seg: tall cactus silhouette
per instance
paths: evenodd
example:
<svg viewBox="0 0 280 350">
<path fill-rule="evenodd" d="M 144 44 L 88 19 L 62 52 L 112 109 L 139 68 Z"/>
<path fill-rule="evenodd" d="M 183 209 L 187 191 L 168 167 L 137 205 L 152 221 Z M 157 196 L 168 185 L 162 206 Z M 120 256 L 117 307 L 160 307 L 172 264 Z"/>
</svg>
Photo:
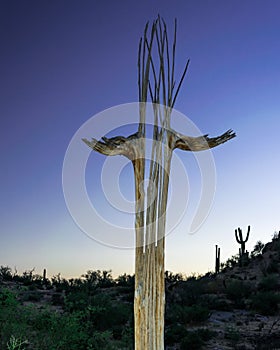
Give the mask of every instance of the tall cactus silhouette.
<svg viewBox="0 0 280 350">
<path fill-rule="evenodd" d="M 236 240 L 241 246 L 240 250 L 240 256 L 244 256 L 245 254 L 245 244 L 248 240 L 250 231 L 250 224 L 248 227 L 247 234 L 245 240 L 243 239 L 242 230 L 239 228 L 235 230 L 235 234 Z"/>
<path fill-rule="evenodd" d="M 215 260 L 215 272 L 217 275 L 220 271 L 220 247 L 219 249 L 217 244 L 215 247 L 216 247 Z"/>
</svg>

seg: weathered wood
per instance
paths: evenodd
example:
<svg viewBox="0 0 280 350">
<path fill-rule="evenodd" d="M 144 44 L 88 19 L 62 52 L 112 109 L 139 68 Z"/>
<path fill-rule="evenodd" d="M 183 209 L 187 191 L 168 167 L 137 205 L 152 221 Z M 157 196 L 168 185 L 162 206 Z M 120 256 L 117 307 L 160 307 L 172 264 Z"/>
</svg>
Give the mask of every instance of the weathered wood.
<svg viewBox="0 0 280 350">
<path fill-rule="evenodd" d="M 164 345 L 165 271 L 165 245 L 166 215 L 170 170 L 173 150 L 177 148 L 191 152 L 206 150 L 217 146 L 235 137 L 235 133 L 230 130 L 217 137 L 211 138 L 207 135 L 197 137 L 185 136 L 170 128 L 171 113 L 189 65 L 189 59 L 187 63 L 176 89 L 174 68 L 175 64 L 176 33 L 177 27 L 175 20 L 175 26 L 171 61 L 169 55 L 169 47 L 167 31 L 165 22 L 159 17 L 153 24 L 148 39 L 148 23 L 145 28 L 144 35 L 139 44 L 138 61 L 139 118 L 138 132 L 127 137 L 119 136 L 111 138 L 103 137 L 100 141 L 83 139 L 85 143 L 95 151 L 108 156 L 122 155 L 130 159 L 133 165 L 135 182 L 135 285 L 134 312 L 135 342 L 135 350 L 164 350 Z M 154 120 L 151 156 L 146 154 L 146 104 L 149 92 L 153 106 Z M 144 187 L 146 159 L 150 159 L 149 170 L 149 186 L 146 194 Z M 157 60 L 153 58 L 154 53 L 153 48 L 154 42 L 156 44 Z M 149 205 L 145 211 L 145 204 Z"/>
</svg>

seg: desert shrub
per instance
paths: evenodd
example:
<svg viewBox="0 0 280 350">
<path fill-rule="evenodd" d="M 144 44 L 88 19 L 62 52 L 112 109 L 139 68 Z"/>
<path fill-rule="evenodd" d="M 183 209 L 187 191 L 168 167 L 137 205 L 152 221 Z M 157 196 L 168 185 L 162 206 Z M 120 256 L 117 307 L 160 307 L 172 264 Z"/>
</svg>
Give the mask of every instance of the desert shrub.
<svg viewBox="0 0 280 350">
<path fill-rule="evenodd" d="M 29 339 L 32 342 L 34 349 L 40 349 L 44 350 L 51 349 L 72 350 L 87 349 L 87 342 L 89 338 L 89 334 L 87 334 L 87 328 L 86 315 L 80 312 L 76 312 L 71 314 L 60 314 L 47 309 L 41 310 L 33 310 L 29 316 L 29 320 L 28 323 L 32 332 L 33 338 Z"/>
<path fill-rule="evenodd" d="M 90 270 L 81 276 L 84 278 L 84 284 L 90 289 L 98 287 L 102 288 L 106 288 L 111 287 L 115 284 L 115 282 L 112 277 L 111 272 L 112 271 L 99 271 L 101 270 L 94 271 Z"/>
<path fill-rule="evenodd" d="M 181 306 L 177 304 L 173 305 L 172 306 L 168 311 L 166 318 L 167 324 L 177 323 L 186 324 L 193 324 L 205 322 L 209 317 L 209 309 L 206 307 L 201 305 L 185 306 Z"/>
<path fill-rule="evenodd" d="M 1 308 L 0 317 L 0 349 L 6 349 L 8 343 L 12 348 L 13 340 L 15 340 L 16 345 L 16 341 L 22 339 L 24 336 L 26 340 L 26 334 L 28 334 L 28 328 L 25 317 L 20 311 L 20 305 L 18 301 L 15 293 L 6 288 L 0 288 L 0 310 Z"/>
<path fill-rule="evenodd" d="M 208 341 L 215 336 L 216 333 L 212 331 L 205 328 L 201 328 L 203 329 L 198 329 L 195 331 L 186 331 L 185 329 L 185 335 L 182 339 L 180 346 L 180 349 L 184 350 L 186 349 L 190 349 L 194 350 L 198 349 L 202 349 L 204 344 Z"/>
<path fill-rule="evenodd" d="M 178 273 L 174 274 L 173 272 L 169 271 L 165 271 L 165 282 L 170 283 L 177 283 L 183 281 L 184 281 L 184 276 L 180 273 Z"/>
<path fill-rule="evenodd" d="M 11 281 L 13 278 L 12 271 L 10 267 L 6 266 L 0 266 L 0 280 L 5 281 Z"/>
<path fill-rule="evenodd" d="M 238 330 L 232 327 L 228 327 L 227 329 L 226 327 L 225 333 L 224 335 L 225 339 L 229 340 L 229 342 L 232 347 L 235 347 L 238 342 L 239 342 L 240 338 L 240 334 Z"/>
<path fill-rule="evenodd" d="M 64 304 L 64 296 L 60 293 L 53 293 L 51 299 L 52 305 L 59 306 L 64 306 L 65 302 Z"/>
<path fill-rule="evenodd" d="M 32 290 L 30 291 L 29 291 L 22 293 L 21 300 L 23 301 L 38 302 L 42 299 L 42 295 L 41 293 L 36 291 L 37 290 Z"/>
<path fill-rule="evenodd" d="M 68 291 L 69 289 L 69 281 L 64 278 L 62 278 L 60 273 L 58 273 L 58 274 L 52 277 L 51 280 L 52 286 L 55 287 L 56 292 Z"/>
<path fill-rule="evenodd" d="M 129 287 L 119 287 L 122 288 L 126 288 L 125 290 L 123 289 L 118 292 L 122 293 L 121 295 L 121 299 L 125 302 L 133 303 L 134 299 L 134 290 L 129 288 L 129 290 L 126 289 Z"/>
<path fill-rule="evenodd" d="M 126 325 L 123 329 L 122 333 L 121 346 L 118 347 L 121 349 L 134 350 L 134 328 L 133 324 L 130 325 Z"/>
<path fill-rule="evenodd" d="M 75 289 L 67 294 L 66 293 L 65 302 L 65 309 L 70 312 L 77 311 L 81 311 L 85 309 L 88 305 L 90 305 L 91 296 L 87 294 L 87 292 L 83 290 L 80 290 L 75 288 Z"/>
<path fill-rule="evenodd" d="M 61 350 L 100 349 L 133 349 L 133 308 L 131 304 L 116 302 L 103 292 L 86 299 L 86 304 L 85 309 L 66 311 L 62 314 L 51 310 L 47 308 L 38 309 L 32 305 L 26 306 L 20 304 L 15 293 L 5 288 L 0 288 L 0 349 L 6 349 L 6 345 L 13 335 L 17 339 L 24 339 L 28 336 L 28 349 L 52 350 L 57 349 Z M 38 291 L 30 291 L 28 287 L 23 287 L 26 289 L 21 293 L 29 298 Z M 85 292 L 82 296 L 88 297 Z"/>
<path fill-rule="evenodd" d="M 267 276 L 268 274 L 267 270 L 269 265 L 267 261 L 265 260 L 264 260 L 260 262 L 259 267 L 260 271 L 262 272 L 263 276 Z"/>
<path fill-rule="evenodd" d="M 259 289 L 263 291 L 273 291 L 278 289 L 278 280 L 277 276 L 273 275 L 269 275 L 269 276 L 264 277 L 260 282 L 258 286 Z"/>
<path fill-rule="evenodd" d="M 181 350 L 190 350 L 188 349 L 197 350 L 202 349 L 204 342 L 202 338 L 200 337 L 198 332 L 187 332 L 187 333 L 183 339 L 182 339 L 180 347 Z"/>
<path fill-rule="evenodd" d="M 198 323 L 205 322 L 209 317 L 209 309 L 206 307 L 199 305 L 194 305 L 192 306 L 183 308 L 182 318 L 183 322 L 188 323 Z"/>
<path fill-rule="evenodd" d="M 206 342 L 213 338 L 216 334 L 216 332 L 208 329 L 209 328 L 202 328 L 198 330 L 197 331 L 202 340 Z"/>
<path fill-rule="evenodd" d="M 19 275 L 15 272 L 13 276 L 13 281 L 18 282 L 26 286 L 31 290 L 41 289 L 50 285 L 50 281 L 47 279 L 44 280 L 42 276 L 38 274 L 34 274 L 34 267 L 33 269 L 24 271 L 22 275 Z"/>
<path fill-rule="evenodd" d="M 278 261 L 273 259 L 268 263 L 268 265 L 266 271 L 267 275 L 268 274 L 278 273 L 279 269 L 278 265 Z"/>
<path fill-rule="evenodd" d="M 125 273 L 124 274 L 117 277 L 116 282 L 118 286 L 127 287 L 134 287 L 134 284 L 135 280 L 134 275 L 132 276 Z"/>
<path fill-rule="evenodd" d="M 111 270 L 109 271 L 103 271 L 100 273 L 100 277 L 98 283 L 98 287 L 103 288 L 107 288 L 111 287 L 115 285 L 115 282 L 112 276 L 111 271 Z"/>
<path fill-rule="evenodd" d="M 244 300 L 249 297 L 252 291 L 252 287 L 250 283 L 248 282 L 237 280 L 232 280 L 234 281 L 230 281 L 227 285 L 226 292 L 228 298 L 234 302 L 234 306 L 238 308 L 243 308 L 244 306 Z"/>
<path fill-rule="evenodd" d="M 30 324 L 32 324 L 33 329 L 39 331 L 41 331 L 47 329 L 51 330 L 52 328 L 57 326 L 58 320 L 58 315 L 52 312 L 48 309 L 43 309 L 37 312 L 33 312 L 30 316 Z"/>
<path fill-rule="evenodd" d="M 57 349 L 68 350 L 66 349 L 72 350 L 87 349 L 88 340 L 90 336 L 88 329 L 86 314 L 81 312 L 75 312 L 75 313 L 63 315 L 57 314 L 54 320 L 54 327 L 50 333 L 50 337 L 53 341 L 54 339 L 55 347 L 53 348 Z"/>
<path fill-rule="evenodd" d="M 82 275 L 82 277 L 84 280 L 82 281 L 83 285 L 87 287 L 90 290 L 97 287 L 99 281 L 101 277 L 100 274 L 101 273 L 99 270 L 97 271 L 88 270 L 85 274 Z"/>
<path fill-rule="evenodd" d="M 223 311 L 228 311 L 232 310 L 232 305 L 224 298 L 220 296 L 214 295 L 209 295 L 203 299 L 208 308 L 212 310 Z"/>
<path fill-rule="evenodd" d="M 23 272 L 23 274 L 19 277 L 21 278 L 21 282 L 26 286 L 28 286 L 32 284 L 33 278 L 33 273 L 35 269 L 33 268 L 32 270 L 28 270 Z"/>
<path fill-rule="evenodd" d="M 37 285 L 33 283 L 29 285 L 27 286 L 29 287 L 27 287 L 29 291 L 33 291 L 37 290 Z"/>
<path fill-rule="evenodd" d="M 95 297 L 92 304 L 89 308 L 90 316 L 90 320 L 96 329 L 100 331 L 110 330 L 114 331 L 117 338 L 118 338 L 124 326 L 133 316 L 133 309 L 132 305 L 121 303 L 112 302 L 107 296 L 99 295 Z"/>
<path fill-rule="evenodd" d="M 280 236 L 280 230 L 279 232 L 275 231 L 272 236 L 272 240 L 273 242 L 277 242 L 279 240 Z"/>
<path fill-rule="evenodd" d="M 221 279 L 210 279 L 207 283 L 205 287 L 205 292 L 210 294 L 214 294 L 223 293 L 225 288 Z"/>
<path fill-rule="evenodd" d="M 187 306 L 188 306 L 199 303 L 202 295 L 204 294 L 205 290 L 205 283 L 202 281 L 194 278 L 186 281 L 182 283 L 180 288 L 177 290 L 179 301 L 180 299 L 180 304 Z"/>
<path fill-rule="evenodd" d="M 5 307 L 11 307 L 16 306 L 19 304 L 16 297 L 16 294 L 8 289 L 9 288 L 0 288 L 0 306 Z"/>
<path fill-rule="evenodd" d="M 111 343 L 112 337 L 112 335 L 110 331 L 99 332 L 95 331 L 92 336 L 88 341 L 87 350 L 98 350 L 102 349 L 107 350 L 111 350 L 115 349 Z"/>
<path fill-rule="evenodd" d="M 278 304 L 280 301 L 280 295 L 277 293 L 270 291 L 265 291 L 263 292 L 259 292 L 254 296 L 251 299 L 251 305 L 254 310 L 259 313 L 263 315 L 275 315 L 278 311 Z"/>
<path fill-rule="evenodd" d="M 221 264 L 222 269 L 231 268 L 235 267 L 239 262 L 239 254 L 235 254 L 237 255 L 234 255 L 230 258 L 224 263 Z"/>
<path fill-rule="evenodd" d="M 43 288 L 43 285 L 47 283 L 47 279 L 45 280 L 42 278 L 44 277 L 38 274 L 34 274 L 36 275 L 32 276 L 32 282 L 31 286 L 35 289 L 39 289 Z"/>
<path fill-rule="evenodd" d="M 261 241 L 257 241 L 257 242 L 254 247 L 251 253 L 251 257 L 255 257 L 263 253 L 262 252 L 262 251 L 265 245 Z"/>
<path fill-rule="evenodd" d="M 255 345 L 254 349 L 259 350 L 275 349 L 280 349 L 280 338 L 279 334 L 275 333 L 277 334 L 272 334 L 261 337 L 256 339 L 254 345 Z"/>
<path fill-rule="evenodd" d="M 165 328 L 165 341 L 166 345 L 172 345 L 175 343 L 179 343 L 184 337 L 187 333 L 185 327 L 179 324 L 175 324 Z"/>
<path fill-rule="evenodd" d="M 14 300 L 9 297 L 1 307 L 0 320 L 0 349 L 6 349 L 7 344 L 13 335 L 17 339 L 25 339 L 28 337 L 29 348 L 33 349 L 48 350 L 52 349 L 69 350 L 87 349 L 87 340 L 89 337 L 86 332 L 87 326 L 85 322 L 84 315 L 70 314 L 61 315 L 47 309 L 39 310 L 31 306 L 27 307 L 7 300 Z"/>
</svg>

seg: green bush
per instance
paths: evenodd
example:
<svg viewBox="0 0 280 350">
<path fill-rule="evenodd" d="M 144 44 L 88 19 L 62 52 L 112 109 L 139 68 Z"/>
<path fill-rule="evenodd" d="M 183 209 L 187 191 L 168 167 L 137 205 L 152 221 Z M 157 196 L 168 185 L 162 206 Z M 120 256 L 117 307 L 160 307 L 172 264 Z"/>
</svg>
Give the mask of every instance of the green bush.
<svg viewBox="0 0 280 350">
<path fill-rule="evenodd" d="M 64 296 L 60 293 L 53 293 L 51 299 L 52 305 L 59 306 L 64 306 L 65 302 L 64 304 Z"/>
<path fill-rule="evenodd" d="M 276 260 L 271 260 L 268 265 L 267 268 L 266 273 L 269 274 L 278 273 L 279 271 L 278 261 Z"/>
<path fill-rule="evenodd" d="M 12 272 L 11 268 L 7 266 L 0 266 L 0 280 L 7 281 L 11 281 L 13 279 Z"/>
<path fill-rule="evenodd" d="M 226 289 L 226 293 L 228 298 L 234 302 L 234 306 L 237 308 L 244 308 L 244 301 L 251 295 L 252 291 L 252 285 L 248 282 L 238 280 L 234 280 L 230 282 L 229 282 Z"/>
<path fill-rule="evenodd" d="M 16 294 L 11 291 L 7 288 L 2 288 L 4 287 L 0 288 L 0 306 L 7 307 L 12 306 L 16 306 L 19 304 L 17 298 L 16 299 Z"/>
<path fill-rule="evenodd" d="M 180 273 L 178 273 L 174 274 L 173 272 L 169 271 L 165 271 L 165 282 L 167 283 L 171 283 L 171 284 L 180 282 L 184 281 L 184 276 Z"/>
<path fill-rule="evenodd" d="M 263 291 L 273 291 L 278 289 L 278 280 L 277 276 L 273 275 L 271 275 L 264 277 L 260 282 L 258 288 Z"/>
<path fill-rule="evenodd" d="M 39 302 L 42 298 L 42 294 L 40 292 L 34 291 L 26 291 L 28 292 L 21 293 L 21 301 L 22 301 Z"/>
<path fill-rule="evenodd" d="M 201 337 L 200 337 L 198 332 L 187 332 L 187 334 L 182 340 L 180 347 L 181 350 L 188 350 L 192 349 L 193 350 L 198 350 L 203 348 L 204 342 Z"/>
<path fill-rule="evenodd" d="M 236 266 L 239 262 L 240 258 L 239 254 L 235 254 L 237 255 L 234 255 L 230 258 L 224 263 L 221 264 L 222 268 L 223 269 L 230 268 L 230 269 Z"/>
<path fill-rule="evenodd" d="M 60 273 L 59 273 L 51 278 L 52 287 L 55 287 L 56 292 L 68 291 L 69 289 L 69 281 L 64 278 L 62 278 Z"/>
<path fill-rule="evenodd" d="M 192 278 L 188 280 L 183 282 L 180 288 L 177 292 L 179 295 L 180 304 L 182 305 L 189 306 L 199 303 L 201 299 L 201 297 L 205 292 L 205 282 L 199 279 Z"/>
<path fill-rule="evenodd" d="M 100 332 L 94 331 L 92 337 L 88 340 L 87 349 L 88 350 L 98 350 L 102 349 L 107 350 L 113 350 L 114 348 L 112 344 L 111 345 L 112 335 L 110 331 Z"/>
<path fill-rule="evenodd" d="M 115 283 L 115 282 L 112 277 L 111 272 L 112 271 L 99 271 L 101 270 L 94 271 L 90 270 L 86 273 L 81 276 L 84 278 L 84 284 L 88 286 L 90 288 L 96 288 L 94 287 L 105 288 L 112 287 Z"/>
<path fill-rule="evenodd" d="M 262 254 L 262 251 L 265 245 L 261 241 L 257 241 L 257 242 L 254 247 L 253 251 L 251 253 L 251 257 L 255 257 Z"/>
<path fill-rule="evenodd" d="M 134 290 L 129 287 L 119 287 L 121 290 L 119 291 L 122 301 L 126 302 L 133 303 L 134 299 Z M 129 288 L 129 290 L 126 289 Z M 125 288 L 125 290 L 123 289 Z"/>
<path fill-rule="evenodd" d="M 209 317 L 209 309 L 206 307 L 201 305 L 185 306 L 181 306 L 177 304 L 176 304 L 169 308 L 168 314 L 166 318 L 167 320 L 167 324 L 177 323 L 184 324 L 195 324 L 205 322 Z"/>
<path fill-rule="evenodd" d="M 134 275 L 132 276 L 125 273 L 122 275 L 118 276 L 118 279 L 117 277 L 116 282 L 118 286 L 127 287 L 134 287 L 135 279 Z"/>
<path fill-rule="evenodd" d="M 278 309 L 278 304 L 280 301 L 280 295 L 277 293 L 270 291 L 266 291 L 264 292 L 259 292 L 254 296 L 251 299 L 251 305 L 254 310 L 259 313 L 263 315 L 273 315 L 277 314 L 279 307 Z"/>
<path fill-rule="evenodd" d="M 206 328 L 202 328 L 198 330 L 197 331 L 202 340 L 206 342 L 207 341 L 208 341 L 213 338 L 216 334 L 216 332 L 208 329 Z"/>
<path fill-rule="evenodd" d="M 109 272 L 104 272 L 89 273 L 82 279 L 65 280 L 58 275 L 52 278 L 52 283 L 56 290 L 65 290 L 65 304 L 63 313 L 56 312 L 46 307 L 39 309 L 31 303 L 27 306 L 19 303 L 23 301 L 38 302 L 43 294 L 39 292 L 37 288 L 42 279 L 33 275 L 33 270 L 18 276 L 18 282 L 24 283 L 17 294 L 8 288 L 0 287 L 0 349 L 7 349 L 7 344 L 15 350 L 19 350 L 20 340 L 28 338 L 28 349 L 53 350 L 92 350 L 97 349 L 114 350 L 121 349 L 132 350 L 134 333 L 133 326 L 133 303 L 122 302 L 122 296 L 116 288 L 107 290 L 108 286 L 116 286 Z M 133 277 L 127 277 L 125 282 L 126 286 L 120 288 L 126 288 L 125 296 L 131 297 Z M 62 293 L 52 293 L 52 303 L 63 306 Z M 11 270 L 2 269 L 3 275 Z"/>
<path fill-rule="evenodd" d="M 91 295 L 88 295 L 86 291 L 82 290 L 80 290 L 77 288 L 73 288 L 73 291 L 69 292 L 66 296 L 65 301 L 65 309 L 70 312 L 77 311 L 81 311 L 85 309 L 90 303 L 91 299 Z"/>
<path fill-rule="evenodd" d="M 274 350 L 280 349 L 280 339 L 279 334 L 275 333 L 276 334 L 268 334 L 267 336 L 256 339 L 255 344 L 253 345 L 255 345 L 254 349 L 257 350 L 261 350 L 276 349 Z"/>
<path fill-rule="evenodd" d="M 132 305 L 128 305 L 123 303 L 113 303 L 108 300 L 106 304 L 101 301 L 100 303 L 95 300 L 94 305 L 90 307 L 90 319 L 96 329 L 101 331 L 110 330 L 115 330 L 117 333 L 121 331 L 119 327 L 123 327 L 133 316 L 133 310 Z"/>
<path fill-rule="evenodd" d="M 21 311 L 21 307 L 16 297 L 16 294 L 6 288 L 1 288 L 0 291 L 0 345 L 0 349 L 6 349 L 7 343 L 12 349 L 13 343 L 15 347 L 21 338 L 22 340 L 28 333 L 28 327 L 26 319 Z"/>
<path fill-rule="evenodd" d="M 202 349 L 204 344 L 208 341 L 213 338 L 213 337 L 216 333 L 206 328 L 201 328 L 203 329 L 198 329 L 195 331 L 185 331 L 186 333 L 181 342 L 180 347 L 181 350 L 189 350 L 189 349 L 193 350 L 197 350 Z"/>
<path fill-rule="evenodd" d="M 179 324 L 175 324 L 165 328 L 165 341 L 166 345 L 172 345 L 176 343 L 178 343 L 186 336 L 187 332 L 185 327 Z"/>
<path fill-rule="evenodd" d="M 209 309 L 206 307 L 199 305 L 194 305 L 192 306 L 183 308 L 183 321 L 187 323 L 198 323 L 205 322 L 209 317 Z"/>
<path fill-rule="evenodd" d="M 210 295 L 206 297 L 205 296 L 204 301 L 205 303 L 210 310 L 225 311 L 231 311 L 232 309 L 232 307 L 228 300 L 218 295 Z"/>
</svg>

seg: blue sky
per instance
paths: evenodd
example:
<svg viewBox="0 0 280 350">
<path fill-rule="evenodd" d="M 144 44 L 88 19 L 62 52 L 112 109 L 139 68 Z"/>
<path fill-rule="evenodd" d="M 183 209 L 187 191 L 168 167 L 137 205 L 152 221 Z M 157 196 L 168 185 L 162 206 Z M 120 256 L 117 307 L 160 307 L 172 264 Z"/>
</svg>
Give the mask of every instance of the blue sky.
<svg viewBox="0 0 280 350">
<path fill-rule="evenodd" d="M 134 251 L 114 249 L 96 243 L 80 231 L 67 211 L 62 189 L 62 165 L 67 146 L 78 128 L 93 115 L 113 106 L 137 101 L 137 58 L 138 42 L 147 20 L 153 20 L 160 12 L 171 30 L 175 16 L 178 21 L 177 72 L 183 69 L 186 59 L 191 58 L 190 67 L 175 108 L 189 117 L 203 132 L 215 136 L 231 128 L 238 134 L 236 138 L 213 151 L 217 175 L 217 186 L 212 211 L 201 228 L 194 236 L 187 233 L 187 214 L 172 235 L 168 236 L 166 248 L 166 269 L 189 274 L 193 272 L 206 272 L 213 269 L 215 244 L 220 244 L 222 261 L 239 251 L 233 231 L 239 226 L 245 229 L 249 223 L 252 227 L 247 249 L 251 249 L 257 240 L 268 241 L 275 230 L 279 230 L 279 203 L 280 193 L 279 180 L 280 72 L 279 65 L 280 47 L 279 0 L 234 0 L 158 1 L 68 1 L 2 0 L 0 6 L 0 43 L 1 47 L 0 68 L 1 167 L 0 176 L 0 265 L 16 266 L 19 271 L 35 267 L 38 273 L 47 268 L 49 275 L 60 273 L 67 277 L 80 275 L 88 269 L 112 269 L 115 275 L 125 272 L 133 273 Z M 190 155 L 178 152 L 189 174 L 191 192 L 200 192 L 196 166 Z M 92 156 L 92 160 L 103 161 L 101 156 Z"/>
</svg>

